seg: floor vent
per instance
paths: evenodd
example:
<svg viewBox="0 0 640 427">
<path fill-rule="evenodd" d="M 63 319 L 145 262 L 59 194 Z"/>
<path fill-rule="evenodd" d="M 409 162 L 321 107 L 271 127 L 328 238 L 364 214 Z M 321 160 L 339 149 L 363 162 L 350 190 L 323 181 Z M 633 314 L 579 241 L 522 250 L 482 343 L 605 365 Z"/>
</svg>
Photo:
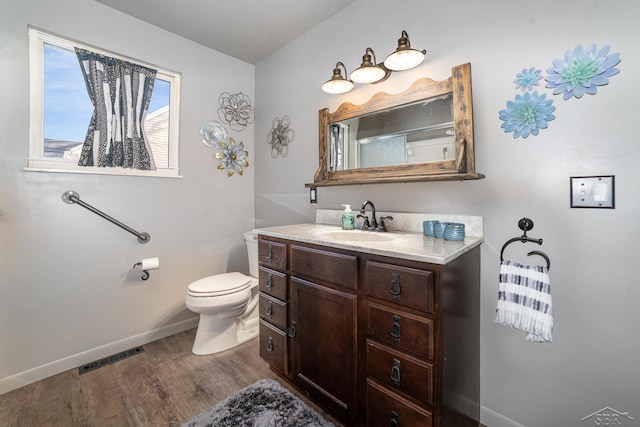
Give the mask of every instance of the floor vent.
<svg viewBox="0 0 640 427">
<path fill-rule="evenodd" d="M 136 347 L 115 354 L 99 360 L 90 363 L 79 368 L 79 373 L 80 375 L 114 363 L 127 358 L 144 352 L 143 347 Z"/>
</svg>

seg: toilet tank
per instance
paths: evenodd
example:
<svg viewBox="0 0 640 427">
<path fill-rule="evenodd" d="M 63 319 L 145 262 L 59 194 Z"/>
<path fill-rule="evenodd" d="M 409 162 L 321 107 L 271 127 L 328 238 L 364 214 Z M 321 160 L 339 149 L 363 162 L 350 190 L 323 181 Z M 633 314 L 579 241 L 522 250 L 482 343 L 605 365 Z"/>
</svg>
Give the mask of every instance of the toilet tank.
<svg viewBox="0 0 640 427">
<path fill-rule="evenodd" d="M 249 269 L 250 275 L 257 278 L 258 276 L 258 233 L 254 230 L 244 233 L 244 237 L 246 244 L 247 248 L 249 265 Z"/>
</svg>

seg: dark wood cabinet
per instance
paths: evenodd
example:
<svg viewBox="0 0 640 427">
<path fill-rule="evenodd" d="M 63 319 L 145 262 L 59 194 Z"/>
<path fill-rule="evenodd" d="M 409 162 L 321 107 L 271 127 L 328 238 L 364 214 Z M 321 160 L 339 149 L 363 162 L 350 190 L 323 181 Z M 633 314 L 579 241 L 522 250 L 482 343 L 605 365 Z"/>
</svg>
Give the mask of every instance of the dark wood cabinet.
<svg viewBox="0 0 640 427">
<path fill-rule="evenodd" d="M 442 427 L 478 427 L 479 418 L 479 247 L 474 248 L 444 265 L 380 256 L 265 236 L 260 236 L 260 354 L 276 372 L 346 424 L 355 426 Z"/>
<path fill-rule="evenodd" d="M 341 290 L 331 288 L 291 276 L 291 293 L 290 306 L 291 322 L 295 325 L 296 333 L 290 335 L 290 344 L 293 381 L 318 402 L 341 418 L 352 422 L 356 422 L 357 390 L 356 375 L 357 335 L 356 331 L 357 295 Z"/>
</svg>

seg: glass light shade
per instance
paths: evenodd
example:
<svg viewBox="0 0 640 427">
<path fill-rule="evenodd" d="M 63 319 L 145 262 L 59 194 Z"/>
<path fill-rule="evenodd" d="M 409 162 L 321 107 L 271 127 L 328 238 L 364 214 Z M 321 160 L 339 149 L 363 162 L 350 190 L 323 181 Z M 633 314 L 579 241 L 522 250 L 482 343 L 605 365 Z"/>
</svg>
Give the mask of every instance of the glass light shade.
<svg viewBox="0 0 640 427">
<path fill-rule="evenodd" d="M 385 67 L 393 71 L 399 71 L 411 69 L 421 64 L 424 60 L 426 52 L 413 49 L 407 49 L 394 52 L 385 59 L 384 63 Z"/>
<path fill-rule="evenodd" d="M 339 61 L 334 68 L 332 78 L 326 82 L 322 86 L 322 90 L 327 93 L 334 94 L 339 94 L 349 92 L 353 87 L 353 82 L 344 78 L 339 67 L 342 66 L 345 72 L 345 76 L 347 74 L 346 67 Z"/>
<path fill-rule="evenodd" d="M 351 80 L 358 83 L 371 83 L 379 81 L 385 77 L 386 73 L 381 67 L 377 66 L 362 66 L 352 72 L 350 76 Z"/>
<path fill-rule="evenodd" d="M 322 85 L 322 90 L 327 93 L 334 94 L 339 94 L 348 92 L 354 87 L 353 82 L 347 80 L 343 79 L 337 79 L 333 80 L 333 79 L 329 80 Z"/>
<path fill-rule="evenodd" d="M 409 37 L 406 31 L 403 30 L 400 38 L 398 41 L 398 45 L 396 51 L 389 55 L 384 62 L 384 66 L 388 69 L 394 71 L 401 71 L 413 68 L 421 64 L 424 60 L 426 54 L 426 50 L 419 51 L 411 48 Z"/>
<path fill-rule="evenodd" d="M 387 75 L 387 70 L 376 64 L 375 54 L 373 50 L 368 47 L 365 52 L 362 58 L 362 62 L 359 68 L 353 71 L 350 76 L 351 80 L 358 83 L 374 83 L 384 79 Z M 373 63 L 371 60 L 373 55 Z"/>
</svg>

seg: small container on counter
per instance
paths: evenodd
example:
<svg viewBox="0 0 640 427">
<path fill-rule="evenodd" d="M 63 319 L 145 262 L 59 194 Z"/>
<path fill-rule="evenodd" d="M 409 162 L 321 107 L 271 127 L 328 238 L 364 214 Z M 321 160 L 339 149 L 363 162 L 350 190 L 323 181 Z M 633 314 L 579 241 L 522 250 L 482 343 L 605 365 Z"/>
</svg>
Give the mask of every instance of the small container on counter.
<svg viewBox="0 0 640 427">
<path fill-rule="evenodd" d="M 424 235 L 433 237 L 434 235 L 434 224 L 438 222 L 438 221 L 433 220 L 429 220 L 427 221 L 423 221 L 423 233 Z"/>
<path fill-rule="evenodd" d="M 449 223 L 447 222 L 438 222 L 434 224 L 434 234 L 436 238 L 443 238 L 445 229 Z"/>
<path fill-rule="evenodd" d="M 465 238 L 465 225 L 461 223 L 448 223 L 443 232 L 443 236 L 445 240 L 456 241 L 463 241 Z"/>
</svg>

